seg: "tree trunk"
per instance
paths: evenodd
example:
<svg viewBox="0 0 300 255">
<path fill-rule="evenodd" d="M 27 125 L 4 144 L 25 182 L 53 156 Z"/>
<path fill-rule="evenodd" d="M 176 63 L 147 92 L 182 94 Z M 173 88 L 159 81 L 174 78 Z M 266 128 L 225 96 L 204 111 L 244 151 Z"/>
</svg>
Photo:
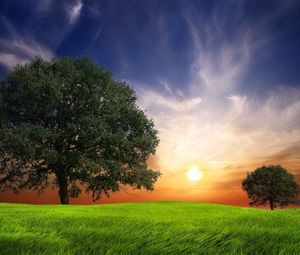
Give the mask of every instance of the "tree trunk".
<svg viewBox="0 0 300 255">
<path fill-rule="evenodd" d="M 274 205 L 273 200 L 268 201 L 270 202 L 270 209 L 273 210 L 274 210 Z"/>
<path fill-rule="evenodd" d="M 64 173 L 58 173 L 56 174 L 59 187 L 59 195 L 61 204 L 69 204 L 68 184 L 68 176 Z"/>
</svg>

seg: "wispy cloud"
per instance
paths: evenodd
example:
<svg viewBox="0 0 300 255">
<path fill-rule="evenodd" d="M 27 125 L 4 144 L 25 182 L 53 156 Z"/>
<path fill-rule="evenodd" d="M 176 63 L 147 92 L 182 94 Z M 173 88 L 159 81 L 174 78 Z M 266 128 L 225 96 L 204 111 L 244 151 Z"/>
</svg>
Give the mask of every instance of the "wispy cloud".
<svg viewBox="0 0 300 255">
<path fill-rule="evenodd" d="M 53 52 L 48 48 L 32 39 L 17 38 L 13 41 L 0 41 L 0 47 L 5 47 L 7 50 L 0 50 L 0 64 L 4 66 L 8 69 L 12 69 L 14 67 L 18 64 L 23 64 L 29 61 L 35 57 L 41 57 L 44 59 L 49 60 L 53 58 L 54 56 Z"/>
<path fill-rule="evenodd" d="M 75 23 L 78 19 L 80 16 L 83 5 L 82 1 L 78 0 L 80 1 L 78 1 L 74 4 L 72 5 L 68 5 L 67 7 L 67 11 L 69 18 L 69 24 L 71 25 L 75 24 Z"/>
<path fill-rule="evenodd" d="M 241 23 L 230 38 L 223 33 L 225 21 L 221 18 L 217 19 L 213 16 L 210 20 L 202 21 L 198 14 L 189 10 L 183 14 L 189 28 L 194 44 L 194 61 L 190 69 L 191 80 L 183 97 L 178 97 L 175 91 L 165 78 L 158 81 L 164 89 L 165 94 L 146 86 L 141 89 L 137 86 L 139 99 L 139 103 L 154 120 L 160 133 L 161 142 L 158 149 L 158 158 L 156 162 L 164 172 L 181 172 L 195 164 L 207 171 L 213 171 L 214 175 L 222 176 L 237 170 L 225 168 L 230 165 L 237 166 L 245 165 L 244 171 L 251 171 L 248 167 L 267 162 L 270 157 L 292 146 L 299 146 L 300 140 L 300 89 L 278 84 L 274 84 L 264 96 L 242 90 L 244 77 L 256 57 L 265 47 L 269 47 L 272 39 L 268 32 L 266 17 L 263 22 L 264 26 L 257 29 L 254 24 Z M 282 10 L 277 12 L 268 19 L 272 20 L 282 14 Z"/>
<path fill-rule="evenodd" d="M 11 69 L 18 64 L 23 64 L 29 61 L 34 57 L 39 56 L 45 59 L 50 60 L 55 56 L 51 49 L 45 45 L 39 42 L 30 36 L 26 37 L 27 36 L 21 36 L 13 27 L 8 21 L 4 20 L 7 26 L 9 33 L 6 37 L 0 40 L 0 63 L 7 68 Z"/>
</svg>

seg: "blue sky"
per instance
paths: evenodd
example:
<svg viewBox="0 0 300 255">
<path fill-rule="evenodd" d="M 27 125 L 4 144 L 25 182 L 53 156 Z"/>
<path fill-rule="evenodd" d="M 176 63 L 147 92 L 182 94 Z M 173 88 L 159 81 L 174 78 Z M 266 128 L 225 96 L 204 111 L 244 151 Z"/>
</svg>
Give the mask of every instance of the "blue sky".
<svg viewBox="0 0 300 255">
<path fill-rule="evenodd" d="M 1 0 L 0 5 L 0 75 L 4 78 L 15 65 L 25 63 L 37 55 L 47 59 L 69 56 L 90 56 L 100 65 L 111 71 L 118 80 L 125 80 L 134 87 L 137 92 L 139 104 L 155 122 L 160 134 L 161 141 L 156 155 L 149 164 L 162 170 L 170 191 L 183 193 L 175 187 L 181 186 L 182 177 L 189 167 L 197 166 L 204 170 L 203 185 L 196 187 L 187 186 L 190 192 L 199 194 L 212 188 L 216 189 L 226 187 L 240 189 L 240 180 L 245 173 L 264 163 L 280 163 L 296 174 L 300 173 L 300 2 L 295 0 L 247 1 L 239 0 L 223 1 L 186 0 L 134 1 L 124 0 L 92 1 L 76 0 L 72 1 L 40 0 Z"/>
<path fill-rule="evenodd" d="M 26 60 L 36 53 L 50 57 L 58 57 L 67 55 L 78 56 L 86 55 L 92 57 L 101 65 L 112 71 L 118 79 L 133 80 L 140 83 L 148 84 L 160 90 L 161 86 L 159 80 L 167 80 L 173 88 L 184 90 L 191 80 L 191 67 L 199 55 L 195 53 L 197 46 L 197 40 L 195 34 L 201 38 L 201 51 L 209 52 L 212 56 L 217 58 L 224 44 L 236 46 L 248 36 L 250 41 L 255 44 L 256 49 L 250 54 L 255 54 L 248 65 L 242 81 L 244 89 L 250 90 L 263 87 L 276 86 L 278 82 L 295 86 L 299 83 L 300 51 L 298 46 L 300 42 L 300 25 L 299 4 L 295 1 L 161 1 L 63 1 L 47 0 L 43 1 L 33 0 L 26 1 L 2 0 L 0 4 L 0 16 L 1 54 L 12 54 L 11 59 L 12 63 L 5 63 L 5 57 L 1 61 L 1 75 L 6 74 L 5 67 L 10 67 L 19 60 Z M 23 44 L 17 49 L 10 42 L 19 41 Z M 32 48 L 33 52 L 26 52 L 25 46 Z"/>
</svg>

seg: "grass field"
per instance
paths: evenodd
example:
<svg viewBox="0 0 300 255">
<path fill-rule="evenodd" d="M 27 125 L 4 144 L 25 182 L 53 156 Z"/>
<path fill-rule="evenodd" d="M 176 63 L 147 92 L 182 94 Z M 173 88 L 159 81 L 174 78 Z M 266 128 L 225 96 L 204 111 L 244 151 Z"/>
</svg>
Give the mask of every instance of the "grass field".
<svg viewBox="0 0 300 255">
<path fill-rule="evenodd" d="M 86 206 L 0 204 L 0 254 L 136 254 L 224 254 L 300 254 L 300 209 L 292 209 L 273 211 L 200 203 L 178 202 L 147 202 L 145 203 L 138 203 Z"/>
</svg>

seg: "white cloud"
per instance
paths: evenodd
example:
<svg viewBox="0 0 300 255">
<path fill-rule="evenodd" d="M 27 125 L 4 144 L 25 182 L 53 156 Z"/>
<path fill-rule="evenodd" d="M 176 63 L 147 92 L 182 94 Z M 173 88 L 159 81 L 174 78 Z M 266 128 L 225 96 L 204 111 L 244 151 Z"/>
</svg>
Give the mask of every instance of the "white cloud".
<svg viewBox="0 0 300 255">
<path fill-rule="evenodd" d="M 157 152 L 160 168 L 164 171 L 183 171 L 189 166 L 197 164 L 211 170 L 222 170 L 228 165 L 246 165 L 256 160 L 263 162 L 267 158 L 276 153 L 300 142 L 300 89 L 286 86 L 274 86 L 266 96 L 241 93 L 242 80 L 257 52 L 267 46 L 272 38 L 268 35 L 266 27 L 253 28 L 244 24 L 240 24 L 241 28 L 236 31 L 230 41 L 223 33 L 223 20 L 218 20 L 202 22 L 190 13 L 184 13 L 194 44 L 194 62 L 191 68 L 191 82 L 186 88 L 186 92 L 179 98 L 176 90 L 164 79 L 159 80 L 167 93 L 161 93 L 146 86 L 138 91 L 139 103 L 153 119 L 158 129 L 161 141 Z M 217 46 L 211 43 L 217 41 Z"/>
<path fill-rule="evenodd" d="M 158 80 L 158 82 L 162 85 L 166 92 L 167 92 L 172 95 L 173 93 L 173 92 L 170 86 L 166 80 Z"/>
<path fill-rule="evenodd" d="M 215 169 L 229 164 L 246 163 L 260 157 L 262 161 L 267 157 L 294 144 L 300 143 L 300 96 L 295 98 L 295 94 L 300 92 L 290 88 L 285 88 L 286 92 L 283 94 L 279 89 L 275 90 L 265 100 L 255 99 L 235 94 L 230 96 L 220 105 L 209 104 L 209 97 L 202 101 L 198 97 L 186 99 L 182 101 L 173 98 L 161 96 L 158 92 L 144 90 L 138 93 L 140 104 L 154 120 L 159 132 L 161 142 L 158 149 L 159 163 L 163 170 L 180 171 L 190 165 L 197 164 L 204 165 L 211 169 Z M 284 106 L 279 107 L 284 99 L 290 102 Z"/>
<path fill-rule="evenodd" d="M 80 16 L 83 5 L 84 4 L 80 1 L 79 1 L 73 5 L 67 7 L 67 10 L 69 18 L 69 24 L 71 25 L 75 24 L 78 19 Z"/>
<path fill-rule="evenodd" d="M 33 58 L 39 56 L 44 59 L 49 60 L 54 57 L 54 53 L 46 46 L 38 42 L 32 38 L 24 38 L 20 37 L 15 34 L 14 37 L 10 37 L 2 40 L 0 40 L 0 63 L 9 69 L 10 69 L 19 64 L 23 64 L 29 61 Z"/>
<path fill-rule="evenodd" d="M 1 64 L 6 67 L 6 68 L 11 69 L 17 65 L 17 64 L 21 64 L 26 62 L 27 61 L 23 58 L 15 56 L 17 55 L 12 54 L 2 53 L 0 51 L 0 64 Z"/>
<path fill-rule="evenodd" d="M 0 39 L 0 64 L 4 66 L 8 69 L 12 69 L 14 67 L 18 64 L 23 64 L 38 56 L 44 59 L 49 60 L 55 57 L 55 55 L 51 49 L 46 45 L 42 43 L 30 36 L 21 36 L 11 24 L 4 18 L 1 21 L 3 22 L 8 32 L 7 36 Z"/>
</svg>

